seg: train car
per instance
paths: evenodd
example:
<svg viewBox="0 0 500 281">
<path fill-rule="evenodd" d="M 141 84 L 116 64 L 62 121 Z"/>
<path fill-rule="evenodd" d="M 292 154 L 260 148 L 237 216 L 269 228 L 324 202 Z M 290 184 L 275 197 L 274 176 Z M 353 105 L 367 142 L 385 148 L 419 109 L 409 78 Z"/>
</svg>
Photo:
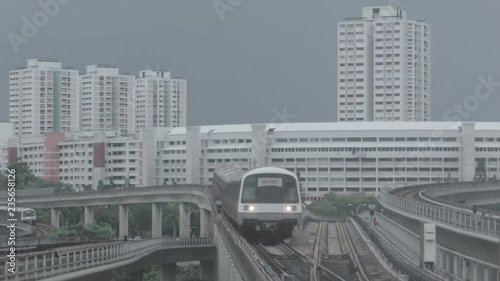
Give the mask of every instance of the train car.
<svg viewBox="0 0 500 281">
<path fill-rule="evenodd" d="M 36 220 L 36 213 L 34 209 L 28 208 L 22 208 L 16 207 L 15 218 L 19 221 L 30 224 L 32 224 L 37 221 Z M 11 218 L 13 218 L 9 215 L 8 208 L 5 206 L 0 206 L 0 219 L 5 220 Z"/>
<path fill-rule="evenodd" d="M 291 237 L 294 227 L 299 224 L 302 216 L 302 208 L 300 196 L 300 189 L 299 182 L 296 175 L 289 171 L 284 169 L 273 167 L 267 167 L 259 168 L 246 172 L 238 168 L 232 167 L 220 167 L 215 169 L 213 179 L 213 187 L 219 200 L 221 201 L 223 210 L 226 215 L 240 230 L 246 234 L 255 235 L 263 234 L 267 232 L 271 232 L 277 235 L 282 242 L 285 238 Z"/>
</svg>

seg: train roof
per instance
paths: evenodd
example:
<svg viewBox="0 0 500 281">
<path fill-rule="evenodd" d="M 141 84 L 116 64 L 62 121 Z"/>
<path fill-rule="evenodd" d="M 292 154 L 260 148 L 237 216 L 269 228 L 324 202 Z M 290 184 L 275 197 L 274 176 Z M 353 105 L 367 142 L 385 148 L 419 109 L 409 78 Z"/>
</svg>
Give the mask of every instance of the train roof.
<svg viewBox="0 0 500 281">
<path fill-rule="evenodd" d="M 241 180 L 241 179 L 245 173 L 242 169 L 237 167 L 231 166 L 219 166 L 214 170 L 214 174 L 216 174 L 220 177 L 226 182 L 236 181 Z"/>
<path fill-rule="evenodd" d="M 245 176 L 254 175 L 254 174 L 271 173 L 285 174 L 293 176 L 297 176 L 295 174 L 285 169 L 276 167 L 260 167 L 262 168 L 257 168 L 250 171 L 245 174 Z"/>
<path fill-rule="evenodd" d="M 296 175 L 288 170 L 276 167 L 263 167 L 254 169 L 250 171 L 243 171 L 241 168 L 232 166 L 220 166 L 215 169 L 214 173 L 221 177 L 225 182 L 238 181 L 245 177 L 250 175 L 261 174 L 284 174 L 289 175 L 295 177 Z"/>
</svg>

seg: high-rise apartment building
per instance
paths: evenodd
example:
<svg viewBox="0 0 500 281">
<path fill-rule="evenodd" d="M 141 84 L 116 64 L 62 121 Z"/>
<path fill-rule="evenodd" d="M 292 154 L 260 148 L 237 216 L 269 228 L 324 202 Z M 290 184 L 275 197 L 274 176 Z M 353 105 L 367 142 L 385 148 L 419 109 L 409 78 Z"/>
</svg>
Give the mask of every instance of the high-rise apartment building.
<svg viewBox="0 0 500 281">
<path fill-rule="evenodd" d="M 14 124 L 14 133 L 21 136 L 30 135 L 37 135 L 44 134 L 48 132 L 62 132 L 77 131 L 79 128 L 79 104 L 78 71 L 69 69 L 63 69 L 60 61 L 49 59 L 31 59 L 27 61 L 27 67 L 10 71 L 9 84 L 9 121 Z"/>
<path fill-rule="evenodd" d="M 362 11 L 362 17 L 339 23 L 338 28 L 338 121 L 354 122 L 359 121 L 430 121 L 431 108 L 430 99 L 431 90 L 430 49 L 431 32 L 430 25 L 421 21 L 407 20 L 405 11 L 393 6 L 384 6 L 380 7 L 365 7 Z"/>
<path fill-rule="evenodd" d="M 163 71 L 144 70 L 139 73 L 136 85 L 136 129 L 139 130 L 143 128 L 162 127 L 181 127 L 186 126 L 186 80 L 180 79 L 171 79 L 171 72 Z"/>
<path fill-rule="evenodd" d="M 86 67 L 86 73 L 80 76 L 81 102 L 81 131 L 118 130 L 121 135 L 126 135 L 135 134 L 135 76 L 119 74 L 119 67 L 100 65 L 91 65 Z"/>
</svg>

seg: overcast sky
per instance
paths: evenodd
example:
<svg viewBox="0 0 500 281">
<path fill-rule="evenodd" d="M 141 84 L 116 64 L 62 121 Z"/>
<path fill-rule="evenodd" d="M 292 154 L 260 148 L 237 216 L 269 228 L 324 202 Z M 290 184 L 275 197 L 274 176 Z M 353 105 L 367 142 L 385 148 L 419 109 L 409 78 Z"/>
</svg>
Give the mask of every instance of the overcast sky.
<svg viewBox="0 0 500 281">
<path fill-rule="evenodd" d="M 25 38 L 16 54 L 9 40 L 9 33 L 22 36 L 23 16 L 33 23 L 33 17 L 43 10 L 37 1 L 3 0 L 0 5 L 0 120 L 8 120 L 8 71 L 26 65 L 26 59 L 39 57 L 60 59 L 65 67 L 72 67 L 82 71 L 87 64 L 112 64 L 120 67 L 121 72 L 136 74 L 147 67 L 170 70 L 174 76 L 188 79 L 188 125 L 270 122 L 279 120 L 278 114 L 286 107 L 287 113 L 296 116 L 287 119 L 294 122 L 336 121 L 337 86 L 336 81 L 336 45 L 337 23 L 347 17 L 359 17 L 363 6 L 385 5 L 395 1 L 283 0 L 217 0 L 221 3 L 241 3 L 220 17 L 215 9 L 213 0 L 71 0 L 61 0 L 60 11 L 31 38 Z M 400 0 L 410 19 L 424 19 L 432 25 L 432 116 L 434 121 L 442 121 L 444 112 L 465 101 L 469 102 L 480 82 L 477 78 L 492 75 L 493 82 L 500 81 L 500 37 L 498 32 L 500 4 L 499 0 L 412 0 Z M 469 116 L 461 119 L 469 121 L 500 121 L 500 86 L 495 86 L 491 97 L 479 103 Z"/>
</svg>

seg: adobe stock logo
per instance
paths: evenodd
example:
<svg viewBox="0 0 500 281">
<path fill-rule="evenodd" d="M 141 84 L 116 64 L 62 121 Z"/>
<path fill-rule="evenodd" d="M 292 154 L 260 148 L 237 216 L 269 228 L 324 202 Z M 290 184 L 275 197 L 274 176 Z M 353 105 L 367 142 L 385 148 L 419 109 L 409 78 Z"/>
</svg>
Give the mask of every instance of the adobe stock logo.
<svg viewBox="0 0 500 281">
<path fill-rule="evenodd" d="M 240 6 L 243 2 L 243 0 L 215 0 L 213 3 L 214 8 L 221 22 L 224 21 L 224 14 L 228 12 L 233 12 L 236 7 Z"/>
<path fill-rule="evenodd" d="M 33 38 L 38 34 L 39 30 L 47 25 L 49 21 L 49 19 L 55 17 L 60 11 L 61 5 L 66 5 L 72 0 L 41 0 L 37 3 L 41 9 L 33 14 L 34 15 L 30 19 L 26 17 L 22 17 L 21 20 L 23 24 L 21 28 L 20 34 L 12 32 L 8 32 L 7 36 L 12 47 L 15 53 L 19 53 L 19 48 L 21 44 L 25 44 L 29 43 L 29 40 Z"/>
</svg>

